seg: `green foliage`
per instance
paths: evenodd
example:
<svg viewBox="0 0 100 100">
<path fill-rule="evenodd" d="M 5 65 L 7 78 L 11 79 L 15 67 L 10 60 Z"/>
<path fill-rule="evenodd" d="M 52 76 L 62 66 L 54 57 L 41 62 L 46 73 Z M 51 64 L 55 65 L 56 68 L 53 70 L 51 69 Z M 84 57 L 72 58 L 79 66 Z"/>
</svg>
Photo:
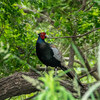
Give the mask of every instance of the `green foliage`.
<svg viewBox="0 0 100 100">
<path fill-rule="evenodd" d="M 61 86 L 56 77 L 54 79 L 53 76 L 53 72 L 48 73 L 50 74 L 45 74 L 45 76 L 44 77 L 40 77 L 39 80 L 43 82 L 43 84 L 38 81 L 34 79 L 24 75 L 23 78 L 24 76 L 24 80 L 25 78 L 28 82 L 32 83 L 33 86 L 37 86 L 35 87 L 37 88 L 42 91 L 38 94 L 39 95 L 35 97 L 34 100 L 75 100 L 75 99 L 71 94 L 70 92 L 66 91 L 66 89 L 62 86 Z"/>
<path fill-rule="evenodd" d="M 86 8 L 87 11 L 79 11 L 82 5 L 82 0 L 30 0 L 1 0 L 0 3 L 0 78 L 7 76 L 17 71 L 28 71 L 30 67 L 34 69 L 35 70 L 37 64 L 43 65 L 41 63 L 36 56 L 35 50 L 35 46 L 37 38 L 37 34 L 40 32 L 44 31 L 51 37 L 71 36 L 76 35 L 82 35 L 87 32 L 93 30 L 91 29 L 100 27 L 100 2 L 99 0 L 95 0 L 87 1 L 88 6 Z M 100 41 L 100 29 L 98 30 L 93 32 L 83 37 L 76 38 L 75 41 L 77 45 L 81 48 L 88 60 L 91 67 L 94 67 L 94 65 L 97 61 L 97 57 L 96 59 L 98 45 Z M 73 98 L 71 94 L 68 92 L 61 86 L 60 87 L 59 82 L 56 82 L 56 79 L 52 77 L 51 73 L 49 78 L 49 76 L 45 74 L 45 78 L 43 77 L 39 79 L 45 83 L 44 88 L 41 93 L 37 96 L 36 100 L 41 98 L 41 100 L 44 98 L 48 98 L 52 100 L 55 98 L 56 99 L 61 100 L 60 98 L 68 99 L 67 98 L 66 96 L 69 96 Z M 69 46 L 72 42 L 72 39 L 68 38 L 62 38 L 64 39 L 59 38 L 61 39 L 47 39 L 46 41 L 50 42 L 57 45 L 60 49 L 62 52 L 64 57 L 69 57 Z M 74 51 L 76 52 L 75 59 L 75 60 L 79 60 L 84 66 L 84 62 L 77 49 L 75 45 L 73 44 Z M 88 78 L 86 77 L 81 80 L 85 83 L 91 83 L 95 81 L 95 79 L 89 75 Z M 79 64 L 74 64 L 78 73 L 82 73 L 77 69 L 81 68 Z M 87 10 L 93 3 L 95 4 L 91 7 L 91 9 Z M 45 81 L 48 81 L 51 80 L 51 81 L 52 82 L 48 83 Z M 82 69 L 87 71 L 86 68 Z"/>
<path fill-rule="evenodd" d="M 72 46 L 76 54 L 83 65 L 85 66 L 84 60 L 83 59 L 79 51 L 78 50 L 78 49 L 74 43 L 72 41 Z"/>
<path fill-rule="evenodd" d="M 100 4 L 100 1 L 98 0 L 94 0 L 94 2 L 97 2 L 95 3 Z"/>
</svg>

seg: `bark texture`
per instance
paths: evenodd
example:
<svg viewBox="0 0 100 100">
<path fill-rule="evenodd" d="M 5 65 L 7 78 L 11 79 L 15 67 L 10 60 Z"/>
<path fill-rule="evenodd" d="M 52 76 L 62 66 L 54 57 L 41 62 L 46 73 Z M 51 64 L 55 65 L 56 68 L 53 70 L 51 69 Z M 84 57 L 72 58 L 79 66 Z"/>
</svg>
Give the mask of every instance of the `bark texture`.
<svg viewBox="0 0 100 100">
<path fill-rule="evenodd" d="M 27 72 L 25 73 L 19 72 L 16 73 L 8 77 L 4 78 L 3 77 L 0 81 L 0 100 L 3 100 L 10 97 L 17 96 L 22 94 L 26 94 L 31 93 L 39 90 L 37 90 L 37 89 L 25 80 L 23 79 L 22 74 L 27 75 L 36 79 L 37 79 L 37 78 L 39 75 L 33 72 Z"/>
<path fill-rule="evenodd" d="M 29 83 L 25 80 L 24 79 L 22 76 L 23 74 L 31 77 L 35 79 L 39 79 L 38 78 L 40 75 L 34 72 L 17 72 L 5 78 L 0 79 L 0 100 L 5 100 L 7 98 L 16 96 L 24 94 L 28 94 L 33 92 L 40 91 L 35 87 L 37 86 L 31 86 L 33 85 Z M 78 93 L 77 92 L 73 87 L 73 85 L 72 82 L 73 84 L 72 80 L 69 80 L 68 78 L 63 79 L 65 80 L 60 80 L 61 85 L 63 86 L 68 90 L 74 94 L 74 93 Z M 87 89 L 82 89 L 81 91 L 82 94 L 84 94 L 86 90 Z M 88 86 L 86 84 L 86 87 L 85 88 Z"/>
</svg>

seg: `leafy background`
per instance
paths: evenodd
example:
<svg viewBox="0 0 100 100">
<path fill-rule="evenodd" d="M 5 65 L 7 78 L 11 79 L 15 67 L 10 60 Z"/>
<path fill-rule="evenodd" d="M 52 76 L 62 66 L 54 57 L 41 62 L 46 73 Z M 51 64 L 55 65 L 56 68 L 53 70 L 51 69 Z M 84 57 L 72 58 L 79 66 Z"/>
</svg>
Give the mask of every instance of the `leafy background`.
<svg viewBox="0 0 100 100">
<path fill-rule="evenodd" d="M 36 47 L 35 49 L 36 41 L 38 36 L 37 34 L 41 32 L 46 32 L 49 37 L 61 37 L 68 36 L 81 35 L 92 30 L 96 28 L 100 28 L 100 1 L 98 0 L 87 0 L 87 4 L 85 8 L 81 10 L 82 4 L 82 0 L 52 0 L 1 0 L 0 3 L 0 78 L 2 78 L 11 74 L 12 74 L 17 71 L 23 71 L 25 72 L 29 71 L 30 67 L 29 66 L 33 67 L 31 68 L 36 68 L 37 65 L 44 66 L 38 59 L 36 55 Z M 76 38 L 75 41 L 84 53 L 85 56 L 88 60 L 91 67 L 92 69 L 97 62 L 97 57 L 98 47 L 100 40 L 100 29 L 98 30 L 93 32 L 83 37 Z M 69 56 L 70 47 L 72 40 L 71 38 L 59 38 L 55 39 L 48 39 L 46 40 L 47 42 L 55 44 L 62 52 L 63 56 L 68 58 Z M 95 78 L 90 75 L 89 74 L 89 78 L 85 77 L 80 80 L 84 83 L 91 83 L 95 81 Z M 82 69 L 79 64 L 74 63 L 75 69 L 79 75 L 80 74 L 82 73 L 81 69 Z M 75 59 L 76 60 L 80 61 L 79 55 L 78 57 L 76 54 Z M 18 99 L 16 100 L 20 100 L 21 96 L 16 98 Z M 87 71 L 87 68 L 83 68 L 83 70 Z M 65 62 L 68 63 L 68 61 Z"/>
</svg>

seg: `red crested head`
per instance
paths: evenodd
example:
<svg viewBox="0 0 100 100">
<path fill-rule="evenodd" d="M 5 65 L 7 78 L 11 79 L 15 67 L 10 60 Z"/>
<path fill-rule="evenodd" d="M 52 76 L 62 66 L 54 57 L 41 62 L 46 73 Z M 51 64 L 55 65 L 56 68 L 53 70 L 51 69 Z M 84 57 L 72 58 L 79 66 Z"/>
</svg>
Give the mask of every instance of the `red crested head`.
<svg viewBox="0 0 100 100">
<path fill-rule="evenodd" d="M 41 39 L 43 39 L 47 38 L 46 33 L 45 32 L 41 32 L 39 35 Z"/>
</svg>

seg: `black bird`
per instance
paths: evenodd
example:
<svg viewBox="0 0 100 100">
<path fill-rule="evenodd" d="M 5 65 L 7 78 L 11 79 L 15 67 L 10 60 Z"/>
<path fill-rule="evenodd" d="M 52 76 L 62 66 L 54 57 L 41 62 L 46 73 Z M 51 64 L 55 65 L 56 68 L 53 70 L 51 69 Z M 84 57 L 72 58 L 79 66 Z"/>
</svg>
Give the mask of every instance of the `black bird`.
<svg viewBox="0 0 100 100">
<path fill-rule="evenodd" d="M 37 55 L 41 62 L 47 66 L 55 67 L 55 68 L 59 67 L 64 71 L 68 70 L 68 67 L 67 69 L 62 58 L 62 56 L 58 49 L 52 44 L 50 44 L 44 41 L 45 38 L 47 38 L 46 33 L 44 32 L 41 33 L 37 35 L 39 35 L 36 43 L 36 51 Z M 74 79 L 75 76 L 74 75 L 72 72 L 68 72 L 67 75 L 72 79 Z M 79 84 L 79 85 L 83 87 L 83 86 L 79 80 L 77 80 Z"/>
</svg>

